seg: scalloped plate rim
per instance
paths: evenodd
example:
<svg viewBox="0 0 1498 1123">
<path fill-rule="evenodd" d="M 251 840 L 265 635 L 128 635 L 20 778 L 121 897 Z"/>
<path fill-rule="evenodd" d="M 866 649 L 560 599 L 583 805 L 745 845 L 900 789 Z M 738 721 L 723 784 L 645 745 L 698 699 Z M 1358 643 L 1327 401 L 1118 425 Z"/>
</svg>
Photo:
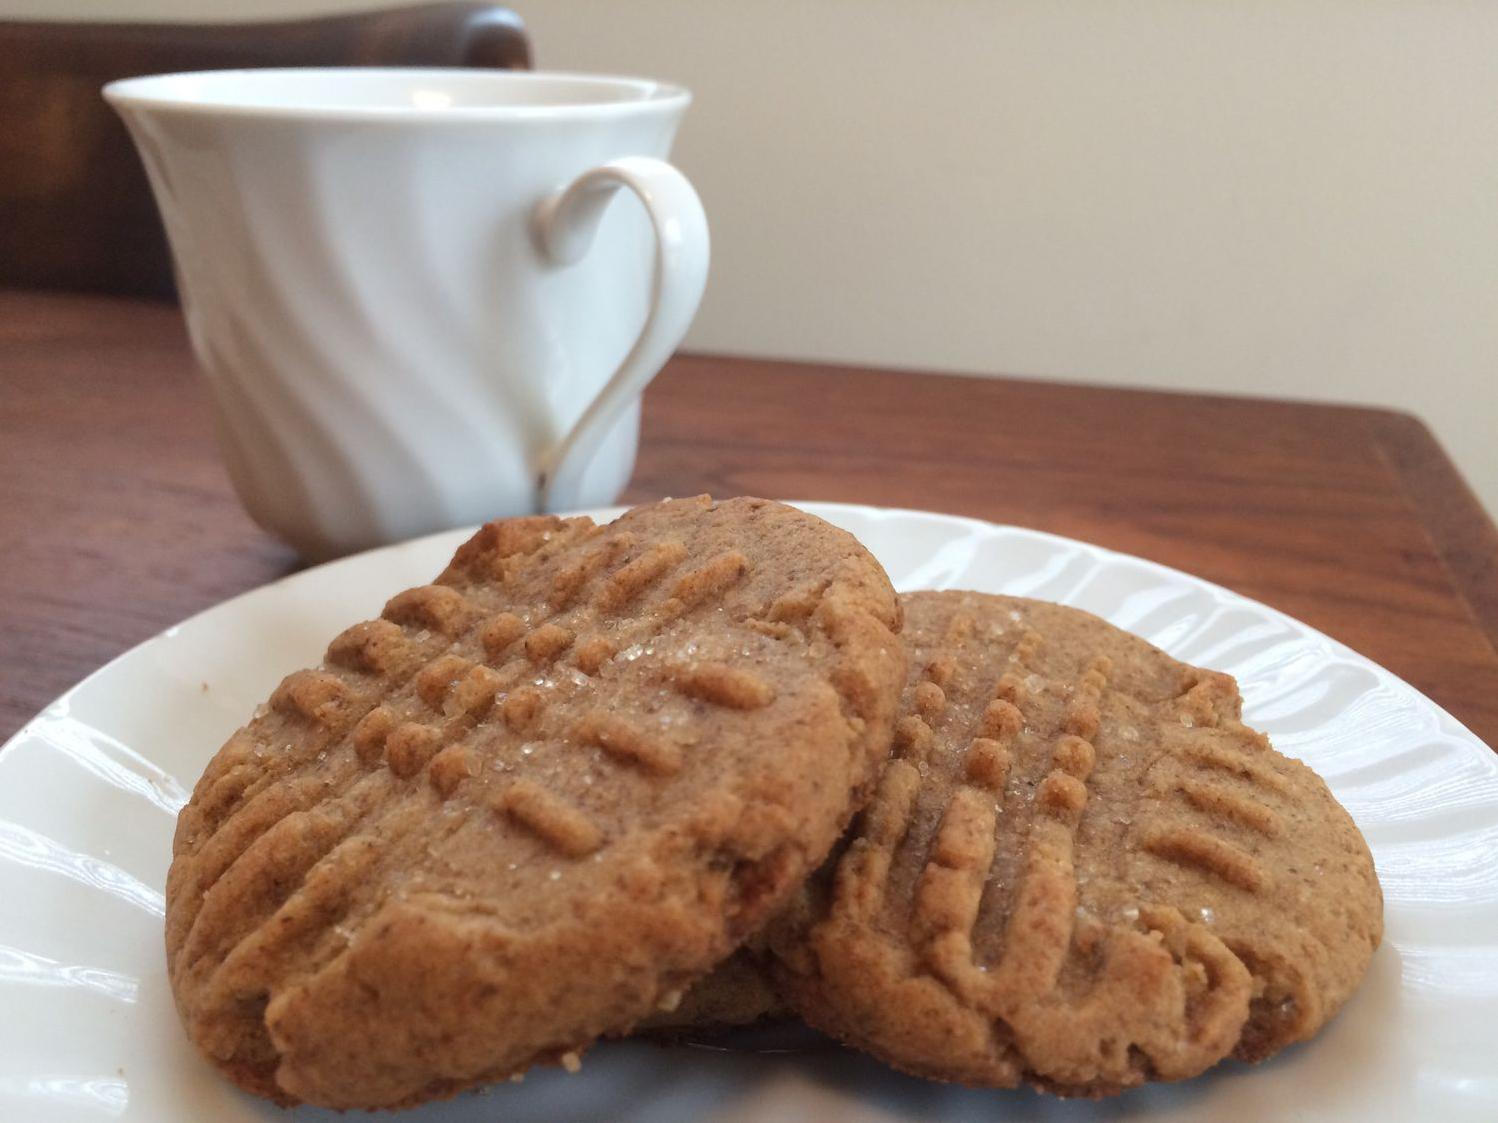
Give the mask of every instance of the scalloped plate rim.
<svg viewBox="0 0 1498 1123">
<path fill-rule="evenodd" d="M 1415 693 L 1458 733 L 1481 744 L 1481 739 L 1445 708 L 1375 661 L 1329 635 L 1276 608 L 1184 570 L 1154 560 L 1081 540 L 1016 524 L 997 523 L 979 518 L 922 509 L 815 500 L 788 499 L 782 502 L 816 513 L 821 509 L 854 511 L 879 521 L 894 516 L 913 516 L 963 524 L 983 532 L 1008 531 L 1080 550 L 1096 558 L 1126 561 L 1175 580 L 1184 580 L 1211 594 L 1218 602 L 1246 603 L 1327 646 L 1328 650 L 1392 678 Z M 435 532 L 312 565 L 219 601 L 136 643 L 85 676 L 41 709 L 0 746 L 0 758 L 40 718 L 64 703 L 85 686 L 149 646 L 173 637 L 183 629 L 199 625 L 203 618 L 331 568 L 353 563 L 364 564 L 446 538 L 472 535 L 477 525 Z M 630 508 L 617 505 L 562 513 L 562 517 L 585 515 L 600 521 L 611 521 Z"/>
</svg>

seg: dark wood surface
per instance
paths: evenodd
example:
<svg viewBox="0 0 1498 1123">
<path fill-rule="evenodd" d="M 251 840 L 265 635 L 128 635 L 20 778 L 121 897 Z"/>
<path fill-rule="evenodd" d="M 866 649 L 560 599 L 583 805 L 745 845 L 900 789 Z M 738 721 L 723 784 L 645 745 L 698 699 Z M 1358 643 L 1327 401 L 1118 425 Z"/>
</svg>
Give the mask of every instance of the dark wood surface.
<svg viewBox="0 0 1498 1123">
<path fill-rule="evenodd" d="M 451 2 L 290 21 L 176 24 L 48 22 L 0 22 L 0 240 L 0 285 L 36 286 L 171 297 L 174 289 L 165 235 L 140 162 L 124 126 L 99 94 L 104 83 L 129 76 L 209 69 L 281 66 L 467 66 L 517 69 L 529 66 L 529 45 L 519 19 L 507 9 L 484 3 Z"/>
<path fill-rule="evenodd" d="M 642 447 L 628 500 L 708 491 L 918 507 L 1019 524 L 1080 538 L 1188 570 L 1297 616 L 1381 663 L 1441 703 L 1491 745 L 1498 743 L 1498 533 L 1424 426 L 1404 415 L 1360 408 L 940 376 L 686 355 L 675 359 L 647 394 Z M 212 441 L 206 405 L 175 309 L 126 299 L 0 292 L 0 710 L 0 736 L 7 736 L 41 706 L 108 659 L 177 620 L 297 568 L 292 553 L 252 524 L 235 499 Z"/>
</svg>

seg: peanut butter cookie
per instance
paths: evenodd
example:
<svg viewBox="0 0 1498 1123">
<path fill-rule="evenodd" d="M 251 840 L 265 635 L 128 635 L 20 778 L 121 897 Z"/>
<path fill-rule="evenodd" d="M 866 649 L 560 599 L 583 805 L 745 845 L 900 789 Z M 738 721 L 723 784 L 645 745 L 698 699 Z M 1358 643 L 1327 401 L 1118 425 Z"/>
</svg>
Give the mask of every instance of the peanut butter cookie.
<svg viewBox="0 0 1498 1123">
<path fill-rule="evenodd" d="M 902 597 L 911 665 L 891 761 L 841 853 L 772 932 L 777 988 L 810 1023 L 913 1074 L 1003 1088 L 1026 1081 L 1063 1094 L 1102 1095 L 1152 1080 L 1190 1078 L 1227 1055 L 1255 1061 L 1314 1034 L 1342 1005 L 1363 976 L 1382 933 L 1381 894 L 1367 847 L 1350 819 L 1310 768 L 1283 756 L 1240 720 L 1240 697 L 1231 677 L 1182 665 L 1143 641 L 1078 610 L 1016 598 L 944 591 Z"/>
<path fill-rule="evenodd" d="M 881 568 L 851 536 L 793 508 L 753 498 L 714 503 L 705 498 L 649 504 L 601 528 L 587 519 L 523 518 L 489 524 L 462 547 L 437 582 L 393 597 L 380 618 L 353 626 L 333 641 L 322 666 L 288 675 L 259 714 L 214 756 L 179 819 L 167 895 L 167 959 L 180 1014 L 197 1047 L 241 1086 L 279 1101 L 361 1109 L 412 1104 L 550 1062 L 575 1067 L 581 1049 L 673 1002 L 782 903 L 821 861 L 867 792 L 888 749 L 905 663 L 897 601 Z"/>
</svg>

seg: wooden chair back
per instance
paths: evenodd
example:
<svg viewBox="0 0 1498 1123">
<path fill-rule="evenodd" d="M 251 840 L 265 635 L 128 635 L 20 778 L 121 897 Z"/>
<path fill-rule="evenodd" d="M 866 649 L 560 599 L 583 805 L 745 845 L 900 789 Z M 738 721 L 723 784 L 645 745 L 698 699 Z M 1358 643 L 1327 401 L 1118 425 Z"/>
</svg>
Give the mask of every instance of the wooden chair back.
<svg viewBox="0 0 1498 1123">
<path fill-rule="evenodd" d="M 482 3 L 450 2 L 302 20 L 237 24 L 185 24 L 0 22 L 0 177 L 0 286 L 98 291 L 170 298 L 175 292 L 164 231 L 142 167 L 123 124 L 99 95 L 103 84 L 122 77 L 178 71 L 279 66 L 450 66 L 517 69 L 530 67 L 529 44 L 520 20 L 510 10 Z"/>
</svg>

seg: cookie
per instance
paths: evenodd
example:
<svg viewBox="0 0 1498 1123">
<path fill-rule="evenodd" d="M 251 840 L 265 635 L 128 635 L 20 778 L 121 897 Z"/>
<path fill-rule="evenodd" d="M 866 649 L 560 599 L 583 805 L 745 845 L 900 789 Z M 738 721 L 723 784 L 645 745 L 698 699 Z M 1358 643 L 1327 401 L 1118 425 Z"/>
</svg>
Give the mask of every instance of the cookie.
<svg viewBox="0 0 1498 1123">
<path fill-rule="evenodd" d="M 579 1053 L 601 1034 L 622 1032 L 681 993 L 767 918 L 822 860 L 868 790 L 888 747 L 905 665 L 897 600 L 879 564 L 849 535 L 791 507 L 752 498 L 713 503 L 705 497 L 642 506 L 601 528 L 585 518 L 528 517 L 489 524 L 465 544 L 435 583 L 394 596 L 380 618 L 353 626 L 332 641 L 322 666 L 288 675 L 262 710 L 213 757 L 179 820 L 167 890 L 166 936 L 171 983 L 184 1024 L 200 1050 L 241 1086 L 281 1102 L 369 1108 L 414 1104 L 551 1061 L 575 1068 Z"/>
<path fill-rule="evenodd" d="M 1103 1095 L 1148 1081 L 1190 1078 L 1229 1054 L 1253 1062 L 1312 1035 L 1336 1012 L 1362 978 L 1382 934 L 1381 893 L 1365 842 L 1312 769 L 1283 756 L 1240 720 L 1240 698 L 1232 678 L 1180 664 L 1143 641 L 1079 610 L 1014 598 L 944 591 L 902 597 L 911 667 L 891 761 L 840 854 L 771 934 L 777 989 L 808 1022 L 915 1075 L 1003 1088 L 1027 1082 L 1064 1094 Z"/>
</svg>

